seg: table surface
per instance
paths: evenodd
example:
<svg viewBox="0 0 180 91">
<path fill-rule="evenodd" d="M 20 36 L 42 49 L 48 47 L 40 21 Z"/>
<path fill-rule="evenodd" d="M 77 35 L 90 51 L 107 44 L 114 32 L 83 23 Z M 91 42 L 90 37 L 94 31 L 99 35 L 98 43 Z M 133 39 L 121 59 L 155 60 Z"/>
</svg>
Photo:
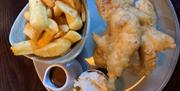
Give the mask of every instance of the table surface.
<svg viewBox="0 0 180 91">
<path fill-rule="evenodd" d="M 24 57 L 19 57 L 13 56 L 12 51 L 11 53 L 10 47 L 9 40 L 8 40 L 10 29 L 16 17 L 21 10 L 25 5 L 27 2 L 27 0 L 1 0 L 0 5 L 0 91 L 46 91 L 46 89 L 45 89 L 37 75 L 32 61 Z M 180 61 L 178 61 L 176 68 L 170 80 L 166 86 L 163 91 L 178 91 L 180 82 Z M 180 20 L 180 0 L 172 0 L 173 5 L 174 4 L 177 14 Z"/>
</svg>

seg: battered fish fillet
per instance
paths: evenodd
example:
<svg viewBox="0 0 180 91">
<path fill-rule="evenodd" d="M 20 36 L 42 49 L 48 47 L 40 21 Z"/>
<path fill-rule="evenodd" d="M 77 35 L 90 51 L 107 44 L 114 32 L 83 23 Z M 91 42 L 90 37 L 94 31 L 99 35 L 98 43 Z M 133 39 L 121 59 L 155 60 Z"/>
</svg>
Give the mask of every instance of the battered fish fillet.
<svg viewBox="0 0 180 91">
<path fill-rule="evenodd" d="M 95 37 L 93 38 L 95 39 L 97 46 L 101 47 L 98 49 L 107 50 L 102 53 L 106 54 L 103 60 L 105 60 L 108 72 L 109 79 L 109 83 L 108 86 L 113 90 L 115 89 L 115 85 L 114 84 L 117 77 L 121 76 L 123 70 L 128 66 L 130 58 L 134 53 L 135 52 L 139 49 L 141 40 L 141 32 L 139 28 L 140 26 L 138 19 L 135 15 L 130 12 L 120 8 L 113 12 L 109 26 L 110 26 L 110 30 L 104 36 L 109 36 L 104 40 L 102 36 L 102 39 L 100 40 L 106 41 L 108 41 L 108 44 L 101 46 L 101 42 L 103 42 L 98 40 L 101 38 Z M 95 63 L 98 63 L 96 62 L 101 61 L 95 58 Z M 96 51 L 98 51 L 97 49 Z M 107 47 L 104 47 L 105 46 Z"/>
<path fill-rule="evenodd" d="M 148 38 L 149 38 L 150 41 L 154 47 L 154 50 L 157 51 L 161 52 L 162 51 L 168 48 L 175 48 L 176 46 L 174 39 L 170 36 L 164 33 L 157 30 L 156 28 L 148 26 L 144 26 L 143 29 L 144 29 L 144 33 L 143 37 Z"/>
<path fill-rule="evenodd" d="M 157 52 L 160 52 L 168 48 L 175 48 L 176 46 L 174 39 L 168 35 L 161 32 L 157 30 L 153 27 L 147 26 L 149 27 L 145 26 L 147 27 L 143 27 L 144 33 L 142 37 L 142 44 L 140 50 L 140 54 L 142 64 L 143 62 L 144 69 L 142 69 L 141 74 L 148 75 L 156 66 L 157 56 Z"/>
<path fill-rule="evenodd" d="M 154 28 L 156 24 L 156 16 L 152 3 L 148 0 L 140 0 L 136 1 L 135 6 L 135 7 L 132 6 L 133 0 L 96 0 L 101 15 L 105 20 L 107 23 L 107 29 L 104 35 L 103 36 L 99 36 L 95 34 L 94 35 L 93 37 L 97 45 L 96 48 L 94 55 L 95 64 L 99 67 L 103 67 L 107 68 L 108 72 L 109 79 L 108 80 L 108 86 L 111 90 L 115 90 L 115 80 L 122 74 L 123 70 L 129 66 L 134 67 L 137 72 L 142 75 L 147 75 L 156 67 L 157 53 L 162 51 L 168 48 L 175 48 L 176 46 L 174 39 L 168 35 L 165 34 L 159 31 L 155 28 Z"/>
<path fill-rule="evenodd" d="M 138 72 L 138 75 L 142 75 L 141 76 L 150 74 L 156 67 L 157 55 L 158 52 L 161 52 L 168 48 L 175 48 L 176 46 L 174 39 L 168 35 L 165 34 L 159 31 L 153 27 L 149 26 L 145 26 L 141 27 L 141 28 L 143 32 L 144 32 L 142 36 L 142 41 L 139 52 L 137 54 L 137 52 L 131 57 L 130 64 L 132 68 L 133 68 L 135 72 Z"/>
</svg>

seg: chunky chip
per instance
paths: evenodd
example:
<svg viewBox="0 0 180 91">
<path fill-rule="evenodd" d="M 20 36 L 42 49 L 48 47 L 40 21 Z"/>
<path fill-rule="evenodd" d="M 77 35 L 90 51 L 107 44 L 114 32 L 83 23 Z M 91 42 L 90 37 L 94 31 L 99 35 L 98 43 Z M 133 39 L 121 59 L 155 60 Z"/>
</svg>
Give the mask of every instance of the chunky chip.
<svg viewBox="0 0 180 91">
<path fill-rule="evenodd" d="M 34 54 L 41 57 L 52 57 L 61 56 L 68 52 L 68 51 L 70 48 L 72 44 L 69 40 L 59 38 L 59 39 L 56 40 L 50 43 L 42 48 L 35 50 Z"/>
<path fill-rule="evenodd" d="M 24 18 L 27 20 L 25 21 L 30 21 L 30 12 L 29 11 L 25 11 L 24 14 Z"/>
<path fill-rule="evenodd" d="M 52 31 L 54 34 L 58 32 L 59 30 L 57 23 L 52 19 L 49 18 L 48 20 L 49 22 L 48 27 L 49 29 L 48 30 Z"/>
<path fill-rule="evenodd" d="M 56 39 L 61 37 L 66 33 L 62 31 L 59 31 L 59 32 L 55 34 L 54 39 Z"/>
<path fill-rule="evenodd" d="M 80 17 L 81 16 L 79 16 L 77 11 L 64 3 L 60 1 L 56 1 L 55 3 L 61 10 L 61 11 L 65 13 L 66 19 L 68 23 L 70 29 L 74 30 L 78 30 L 81 29 L 83 24 L 82 25 L 82 21 Z"/>
<path fill-rule="evenodd" d="M 61 0 L 70 6 L 71 7 L 75 9 L 79 12 L 81 11 L 81 1 L 79 0 Z"/>
<path fill-rule="evenodd" d="M 78 32 L 74 31 L 69 31 L 68 33 L 63 36 L 63 38 L 69 40 L 73 43 L 75 43 L 81 39 L 81 36 Z"/>
<path fill-rule="evenodd" d="M 17 43 L 13 44 L 11 48 L 12 52 L 13 50 L 14 55 L 22 55 L 33 54 L 33 50 L 37 48 L 36 47 L 33 41 L 29 40 L 25 41 L 24 41 Z"/>
<path fill-rule="evenodd" d="M 42 35 L 40 39 L 38 40 L 37 44 L 39 48 L 41 48 L 48 44 L 49 43 L 50 43 L 54 36 L 54 33 L 50 30 L 46 29 L 46 30 Z"/>
<path fill-rule="evenodd" d="M 64 13 L 57 7 L 57 6 L 56 4 L 53 8 L 54 16 L 57 17 L 58 17 Z"/>
<path fill-rule="evenodd" d="M 44 2 L 42 3 L 46 3 L 44 4 L 50 8 L 52 8 L 55 4 L 55 0 L 41 0 Z"/>
<path fill-rule="evenodd" d="M 64 32 L 68 32 L 69 30 L 69 28 L 67 24 L 62 24 L 64 25 L 59 25 L 59 29 L 60 29 Z"/>
<path fill-rule="evenodd" d="M 29 4 L 30 14 L 30 23 L 32 27 L 38 31 L 44 30 L 48 25 L 48 17 L 47 13 L 46 8 L 41 1 L 42 0 L 29 0 Z"/>
<path fill-rule="evenodd" d="M 30 24 L 31 23 L 27 23 L 25 26 L 24 30 L 24 34 L 27 36 L 29 36 L 27 37 L 33 40 L 38 40 L 41 35 L 43 31 L 42 30 L 40 31 L 41 30 L 38 31 L 34 29 L 33 28 Z"/>
</svg>

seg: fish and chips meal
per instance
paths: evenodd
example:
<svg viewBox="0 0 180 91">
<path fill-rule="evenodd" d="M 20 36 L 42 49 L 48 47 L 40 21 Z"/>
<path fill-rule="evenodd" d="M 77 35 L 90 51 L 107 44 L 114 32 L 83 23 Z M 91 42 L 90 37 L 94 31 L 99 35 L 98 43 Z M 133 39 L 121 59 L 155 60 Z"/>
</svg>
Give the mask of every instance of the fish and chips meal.
<svg viewBox="0 0 180 91">
<path fill-rule="evenodd" d="M 106 68 L 107 68 L 108 74 L 107 74 L 109 78 L 107 83 L 110 91 L 115 90 L 115 82 L 117 78 L 121 76 L 123 71 L 128 67 L 131 67 L 136 70 L 136 72 L 140 75 L 147 75 L 151 73 L 156 66 L 157 57 L 157 53 L 163 51 L 168 48 L 175 48 L 176 46 L 174 39 L 170 36 L 160 31 L 156 28 L 157 23 L 156 25 L 157 18 L 155 10 L 152 3 L 148 0 L 136 0 L 138 1 L 130 0 L 96 0 L 97 6 L 99 10 L 100 14 L 103 18 L 106 21 L 107 25 L 106 31 L 103 36 L 100 36 L 96 34 L 95 33 L 93 37 L 97 45 L 93 56 L 95 63 L 97 67 Z"/>
<path fill-rule="evenodd" d="M 50 57 L 63 56 L 73 47 L 71 46 L 81 40 L 81 34 L 79 34 L 78 30 L 81 30 L 86 19 L 85 10 L 84 6 L 80 0 L 29 0 L 29 10 L 24 12 L 24 17 L 26 21 L 26 22 L 23 33 L 28 37 L 27 40 L 17 43 L 13 44 L 11 48 L 12 52 L 13 51 L 14 55 L 26 55 L 33 54 L 40 57 Z"/>
<path fill-rule="evenodd" d="M 160 31 L 156 28 L 157 22 L 157 18 L 153 3 L 149 0 L 96 0 L 97 8 L 98 6 L 99 13 L 107 24 L 106 31 L 102 36 L 100 36 L 94 33 L 93 38 L 96 44 L 96 48 L 93 55 L 93 59 L 90 59 L 89 63 L 93 64 L 94 68 L 103 68 L 107 69 L 107 79 L 101 72 L 95 71 L 83 73 L 75 82 L 74 87 L 80 90 L 75 89 L 72 91 L 112 91 L 116 90 L 115 86 L 115 82 L 117 78 L 121 76 L 124 70 L 128 67 L 133 68 L 138 75 L 145 76 L 151 73 L 155 69 L 156 65 L 157 57 L 158 59 L 157 53 L 161 52 L 169 48 L 176 48 L 175 40 L 170 36 Z M 15 56 L 16 55 L 25 55 L 32 54 L 36 55 L 40 57 L 51 57 L 62 56 L 68 52 L 72 47 L 73 44 L 81 40 L 81 35 L 77 31 L 83 27 L 83 23 L 86 21 L 85 8 L 80 0 L 29 0 L 29 10 L 24 13 L 24 17 L 26 21 L 23 33 L 28 37 L 27 40 L 17 43 L 13 44 L 11 48 Z"/>
</svg>

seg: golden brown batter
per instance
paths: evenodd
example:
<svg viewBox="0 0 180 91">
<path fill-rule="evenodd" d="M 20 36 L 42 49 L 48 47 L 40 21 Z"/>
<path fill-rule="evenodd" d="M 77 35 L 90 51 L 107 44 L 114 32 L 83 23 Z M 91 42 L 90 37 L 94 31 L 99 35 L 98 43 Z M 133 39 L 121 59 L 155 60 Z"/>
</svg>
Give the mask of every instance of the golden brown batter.
<svg viewBox="0 0 180 91">
<path fill-rule="evenodd" d="M 167 35 L 159 31 L 154 27 L 156 24 L 156 16 L 152 3 L 148 0 L 139 0 L 135 2 L 135 7 L 131 4 L 135 1 L 131 0 L 97 0 L 97 5 L 101 15 L 107 23 L 107 29 L 104 35 L 103 36 L 99 36 L 95 34 L 94 35 L 94 39 L 97 45 L 94 55 L 95 62 L 98 67 L 103 67 L 107 68 L 108 72 L 109 79 L 108 80 L 108 85 L 110 89 L 115 90 L 115 88 L 114 84 L 117 77 L 121 76 L 123 70 L 129 66 L 133 66 L 138 68 L 136 69 L 139 70 L 140 74 L 146 75 L 148 74 L 155 68 L 156 64 L 156 57 L 157 57 L 156 53 L 164 50 L 168 48 L 175 48 L 175 44 L 174 39 Z"/>
</svg>

